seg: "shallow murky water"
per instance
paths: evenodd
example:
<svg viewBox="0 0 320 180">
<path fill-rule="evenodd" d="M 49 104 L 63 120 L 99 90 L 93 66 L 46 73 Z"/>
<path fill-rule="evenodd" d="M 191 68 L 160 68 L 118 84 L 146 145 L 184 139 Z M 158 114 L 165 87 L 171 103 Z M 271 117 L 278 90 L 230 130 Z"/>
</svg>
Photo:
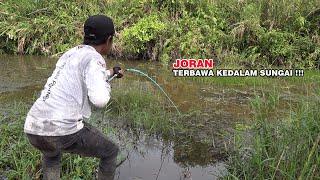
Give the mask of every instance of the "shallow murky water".
<svg viewBox="0 0 320 180">
<path fill-rule="evenodd" d="M 216 179 L 223 176 L 226 172 L 225 164 L 222 162 L 217 162 L 212 164 L 202 165 L 197 165 L 196 163 L 192 165 L 188 165 L 188 158 L 182 158 L 178 148 L 175 146 L 174 142 L 166 142 L 160 138 L 156 137 L 152 137 L 141 135 L 135 143 L 134 147 L 126 151 L 128 159 L 117 169 L 116 175 L 116 179 L 122 180 L 124 179 L 128 180 L 135 179 L 140 179 L 147 180 L 151 179 L 158 180 L 187 180 L 192 178 L 202 180 L 209 180 Z M 202 152 L 200 150 L 197 155 L 200 157 Z"/>
<path fill-rule="evenodd" d="M 235 122 L 241 122 L 249 120 L 252 114 L 249 105 L 249 99 L 254 96 L 253 90 L 247 87 L 227 88 L 219 86 L 215 87 L 197 82 L 172 77 L 171 72 L 161 66 L 154 63 L 122 61 L 108 61 L 107 65 L 111 67 L 119 62 L 121 66 L 128 68 L 136 68 L 148 73 L 152 77 L 161 85 L 181 110 L 185 112 L 191 108 L 201 110 L 203 118 L 193 137 L 186 139 L 179 139 L 179 141 L 167 137 L 165 141 L 160 137 L 149 137 L 144 134 L 139 135 L 139 138 L 134 138 L 129 135 L 127 136 L 134 142 L 135 146 L 127 151 L 129 157 L 117 170 L 117 179 L 170 180 L 190 179 L 199 180 L 205 180 L 214 179 L 226 173 L 226 168 L 220 153 L 219 149 L 226 145 L 218 141 L 203 143 L 202 140 L 209 136 L 212 140 L 220 131 L 215 130 L 223 130 L 227 131 L 232 128 Z M 57 59 L 33 56 L 16 56 L 0 55 L 0 110 L 12 102 L 21 100 L 30 103 L 36 98 L 46 81 L 53 71 Z M 120 90 L 131 85 L 131 83 L 143 83 L 156 91 L 146 79 L 127 73 L 124 79 L 117 79 L 112 82 L 114 87 Z M 290 90 L 289 93 L 284 95 L 291 97 Z"/>
</svg>

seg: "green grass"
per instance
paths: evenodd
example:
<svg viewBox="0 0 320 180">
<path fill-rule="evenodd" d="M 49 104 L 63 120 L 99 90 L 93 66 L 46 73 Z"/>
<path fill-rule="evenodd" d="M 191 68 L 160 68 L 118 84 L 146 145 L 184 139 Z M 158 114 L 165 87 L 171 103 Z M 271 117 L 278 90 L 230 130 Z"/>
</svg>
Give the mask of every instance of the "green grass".
<svg viewBox="0 0 320 180">
<path fill-rule="evenodd" d="M 140 86 L 135 86 L 132 82 L 132 86 L 128 86 L 124 89 L 120 91 L 114 91 L 112 100 L 110 104 L 110 109 L 113 115 L 121 119 L 125 119 L 132 127 L 137 128 L 141 128 L 146 130 L 151 133 L 169 133 L 176 128 L 177 128 L 175 119 L 177 119 L 177 115 L 175 115 L 175 109 L 171 108 L 167 99 L 158 92 L 150 89 L 146 83 L 146 87 Z"/>
<path fill-rule="evenodd" d="M 288 104 L 288 114 L 284 117 L 278 117 L 278 119 L 270 119 L 270 113 L 273 115 L 280 106 L 279 95 L 277 91 L 262 97 L 257 96 L 256 98 L 252 99 L 251 103 L 255 116 L 253 124 L 246 128 L 245 131 L 240 130 L 234 134 L 235 143 L 234 151 L 231 155 L 229 166 L 230 173 L 227 179 L 320 179 L 320 173 L 319 169 L 320 163 L 320 154 L 319 150 L 320 140 L 320 113 L 319 109 L 320 103 L 320 96 L 319 85 L 310 90 L 308 95 L 297 97 L 298 104 Z"/>
<path fill-rule="evenodd" d="M 11 109 L 7 111 L 2 115 L 0 120 L 1 124 L 0 126 L 1 132 L 1 138 L 0 145 L 1 149 L 0 153 L 0 172 L 6 176 L 10 179 L 13 179 L 18 177 L 22 179 L 24 177 L 29 177 L 30 170 L 34 174 L 32 175 L 36 176 L 36 170 L 37 166 L 40 162 L 40 155 L 30 146 L 25 137 L 23 133 L 23 125 L 24 119 L 22 118 L 27 110 L 27 108 L 21 104 L 15 103 Z"/>
<path fill-rule="evenodd" d="M 308 83 L 312 83 L 319 82 L 320 80 L 320 71 L 318 70 L 305 70 L 304 72 L 304 76 L 302 77 L 295 77 L 297 76 L 289 77 L 237 77 L 208 77 L 204 78 L 194 77 L 188 77 L 183 79 L 187 80 L 191 80 L 203 83 L 215 85 L 228 86 L 241 86 L 246 87 L 255 86 L 259 87 L 263 86 L 264 87 L 276 84 L 281 85 L 286 84 L 290 84 L 294 85 L 298 83 L 299 82 Z M 223 68 L 218 67 L 218 69 L 222 69 Z"/>
</svg>

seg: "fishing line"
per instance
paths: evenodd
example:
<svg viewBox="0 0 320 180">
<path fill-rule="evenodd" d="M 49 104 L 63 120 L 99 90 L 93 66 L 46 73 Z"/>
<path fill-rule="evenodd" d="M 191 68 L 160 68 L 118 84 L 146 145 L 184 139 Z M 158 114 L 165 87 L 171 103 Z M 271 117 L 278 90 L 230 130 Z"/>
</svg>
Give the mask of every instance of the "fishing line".
<svg viewBox="0 0 320 180">
<path fill-rule="evenodd" d="M 132 69 L 130 68 L 125 70 L 133 73 L 139 74 L 143 76 L 148 78 L 151 82 L 155 84 L 167 98 L 171 103 L 178 113 L 180 116 L 181 114 L 178 108 L 171 99 L 161 86 L 153 79 L 145 73 L 139 70 L 135 69 Z"/>
</svg>

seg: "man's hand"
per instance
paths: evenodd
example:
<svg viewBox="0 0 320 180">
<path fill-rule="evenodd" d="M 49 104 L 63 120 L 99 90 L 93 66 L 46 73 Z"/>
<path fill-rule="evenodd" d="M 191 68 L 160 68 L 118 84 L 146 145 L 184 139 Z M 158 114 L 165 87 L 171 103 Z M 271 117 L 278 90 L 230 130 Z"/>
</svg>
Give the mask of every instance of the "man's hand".
<svg viewBox="0 0 320 180">
<path fill-rule="evenodd" d="M 120 66 L 116 66 L 111 69 L 108 70 L 111 72 L 111 73 L 113 77 L 116 73 L 118 75 L 115 77 L 119 78 L 123 77 L 123 72 Z"/>
</svg>

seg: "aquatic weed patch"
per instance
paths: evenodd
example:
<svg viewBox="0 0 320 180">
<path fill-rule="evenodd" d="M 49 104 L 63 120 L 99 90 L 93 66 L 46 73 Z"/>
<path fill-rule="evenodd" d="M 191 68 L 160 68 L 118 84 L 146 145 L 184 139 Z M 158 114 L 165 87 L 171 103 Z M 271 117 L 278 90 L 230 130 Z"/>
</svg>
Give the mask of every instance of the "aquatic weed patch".
<svg viewBox="0 0 320 180">
<path fill-rule="evenodd" d="M 110 112 L 114 114 L 117 117 L 125 120 L 134 127 L 138 128 L 142 128 L 149 132 L 158 133 L 168 132 L 174 129 L 177 124 L 175 124 L 176 112 L 168 108 L 168 103 L 166 103 L 164 97 L 159 94 L 159 92 L 155 92 L 149 89 L 148 84 L 143 89 L 135 87 L 128 87 L 124 90 L 120 92 L 114 92 L 114 96 L 111 101 Z"/>
<path fill-rule="evenodd" d="M 235 143 L 235 153 L 231 155 L 231 159 L 229 163 L 230 167 L 230 173 L 228 178 L 253 179 L 253 178 L 268 179 L 312 179 L 320 177 L 319 167 L 320 159 L 319 149 L 320 133 L 320 121 L 319 100 L 320 94 L 316 87 L 307 96 L 299 96 L 299 104 L 292 106 L 288 109 L 289 115 L 271 121 L 267 113 L 273 111 L 278 106 L 270 106 L 275 103 L 273 96 L 266 99 L 259 98 L 255 98 L 252 103 L 253 108 L 255 111 L 255 123 L 244 130 L 248 132 L 245 136 L 244 131 L 240 131 L 234 135 Z"/>
</svg>

